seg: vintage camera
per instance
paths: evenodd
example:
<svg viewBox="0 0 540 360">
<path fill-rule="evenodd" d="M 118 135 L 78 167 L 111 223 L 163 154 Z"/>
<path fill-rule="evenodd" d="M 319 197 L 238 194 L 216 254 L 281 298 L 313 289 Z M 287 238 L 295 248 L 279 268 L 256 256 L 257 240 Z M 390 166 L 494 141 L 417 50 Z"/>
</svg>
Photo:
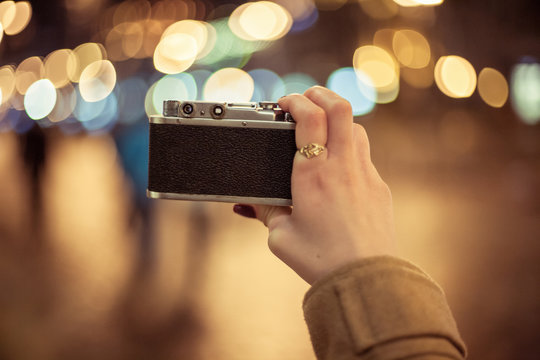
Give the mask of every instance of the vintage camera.
<svg viewBox="0 0 540 360">
<path fill-rule="evenodd" d="M 291 178 L 293 159 L 297 150 L 295 142 L 295 124 L 290 114 L 280 109 L 278 104 L 272 102 L 240 103 L 168 100 L 163 103 L 163 116 L 151 116 L 149 120 L 149 174 L 147 196 L 153 198 L 231 202 L 252 204 L 291 205 Z"/>
</svg>

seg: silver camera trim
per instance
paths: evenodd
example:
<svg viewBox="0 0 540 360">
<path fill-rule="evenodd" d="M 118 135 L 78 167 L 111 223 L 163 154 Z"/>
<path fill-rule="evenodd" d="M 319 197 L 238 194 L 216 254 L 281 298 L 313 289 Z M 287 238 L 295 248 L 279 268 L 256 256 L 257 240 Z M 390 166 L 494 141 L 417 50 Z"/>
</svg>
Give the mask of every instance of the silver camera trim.
<svg viewBox="0 0 540 360">
<path fill-rule="evenodd" d="M 194 118 L 171 117 L 156 115 L 150 117 L 149 122 L 153 124 L 166 124 L 187 125 L 204 126 L 227 127 L 263 128 L 268 129 L 273 129 L 290 130 L 295 129 L 296 124 L 294 122 L 274 121 L 257 120 L 237 119 L 229 119 L 223 120 L 192 117 Z"/>
<path fill-rule="evenodd" d="M 283 206 L 292 206 L 292 199 L 271 198 L 249 197 L 233 196 L 198 194 L 186 194 L 172 193 L 154 192 L 147 189 L 147 197 L 154 199 L 186 200 L 195 201 L 203 201 L 224 202 L 231 203 L 254 204 L 266 205 Z"/>
</svg>

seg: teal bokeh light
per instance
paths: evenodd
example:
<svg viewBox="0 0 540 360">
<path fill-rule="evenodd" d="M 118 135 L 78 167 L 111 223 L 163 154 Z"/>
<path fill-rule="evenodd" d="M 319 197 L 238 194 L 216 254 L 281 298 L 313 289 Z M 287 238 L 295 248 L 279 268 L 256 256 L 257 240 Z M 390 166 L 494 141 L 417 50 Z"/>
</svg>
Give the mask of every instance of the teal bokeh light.
<svg viewBox="0 0 540 360">
<path fill-rule="evenodd" d="M 515 66 L 512 72 L 511 79 L 511 98 L 513 107 L 516 112 L 523 122 L 533 125 L 540 121 L 540 64 L 535 62 L 530 63 L 522 63 Z"/>
<path fill-rule="evenodd" d="M 357 72 L 351 67 L 344 68 L 341 68 L 333 72 L 329 77 L 326 86 L 330 89 L 349 101 L 352 107 L 353 116 L 364 115 L 372 111 L 375 107 L 376 91 L 373 86 L 368 85 L 370 82 L 367 75 L 365 79 L 359 80 L 358 76 L 362 76 L 362 74 Z"/>
</svg>

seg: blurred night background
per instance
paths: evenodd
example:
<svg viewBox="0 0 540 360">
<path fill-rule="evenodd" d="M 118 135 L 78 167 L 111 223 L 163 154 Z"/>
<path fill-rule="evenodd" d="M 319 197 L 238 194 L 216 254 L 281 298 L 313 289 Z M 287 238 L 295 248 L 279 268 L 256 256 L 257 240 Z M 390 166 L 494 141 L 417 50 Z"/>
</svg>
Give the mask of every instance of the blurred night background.
<svg viewBox="0 0 540 360">
<path fill-rule="evenodd" d="M 159 113 L 163 99 L 242 101 L 275 100 L 286 93 L 301 92 L 315 84 L 327 86 L 351 101 L 357 121 L 368 129 L 374 162 L 393 192 L 399 239 L 403 256 L 420 265 L 444 287 L 472 359 L 540 359 L 540 161 L 540 3 L 535 0 L 283 0 L 255 2 L 188 0 L 36 0 L 0 1 L 0 359 L 314 359 L 300 304 L 308 286 L 268 251 L 264 226 L 232 214 L 232 205 L 146 199 L 147 116 Z"/>
</svg>

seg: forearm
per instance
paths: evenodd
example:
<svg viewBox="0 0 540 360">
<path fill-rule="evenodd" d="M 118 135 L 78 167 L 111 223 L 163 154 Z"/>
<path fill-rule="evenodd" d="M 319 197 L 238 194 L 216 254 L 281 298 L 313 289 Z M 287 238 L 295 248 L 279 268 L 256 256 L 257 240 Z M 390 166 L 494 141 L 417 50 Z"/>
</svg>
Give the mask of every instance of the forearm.
<svg viewBox="0 0 540 360">
<path fill-rule="evenodd" d="M 417 267 L 401 259 L 390 257 L 372 257 L 354 263 L 338 270 L 316 283 L 306 295 L 304 302 L 304 311 L 316 355 L 320 360 L 353 359 L 387 359 L 402 358 L 425 359 L 462 359 L 466 351 L 458 331 L 442 290 L 434 281 Z"/>
</svg>

